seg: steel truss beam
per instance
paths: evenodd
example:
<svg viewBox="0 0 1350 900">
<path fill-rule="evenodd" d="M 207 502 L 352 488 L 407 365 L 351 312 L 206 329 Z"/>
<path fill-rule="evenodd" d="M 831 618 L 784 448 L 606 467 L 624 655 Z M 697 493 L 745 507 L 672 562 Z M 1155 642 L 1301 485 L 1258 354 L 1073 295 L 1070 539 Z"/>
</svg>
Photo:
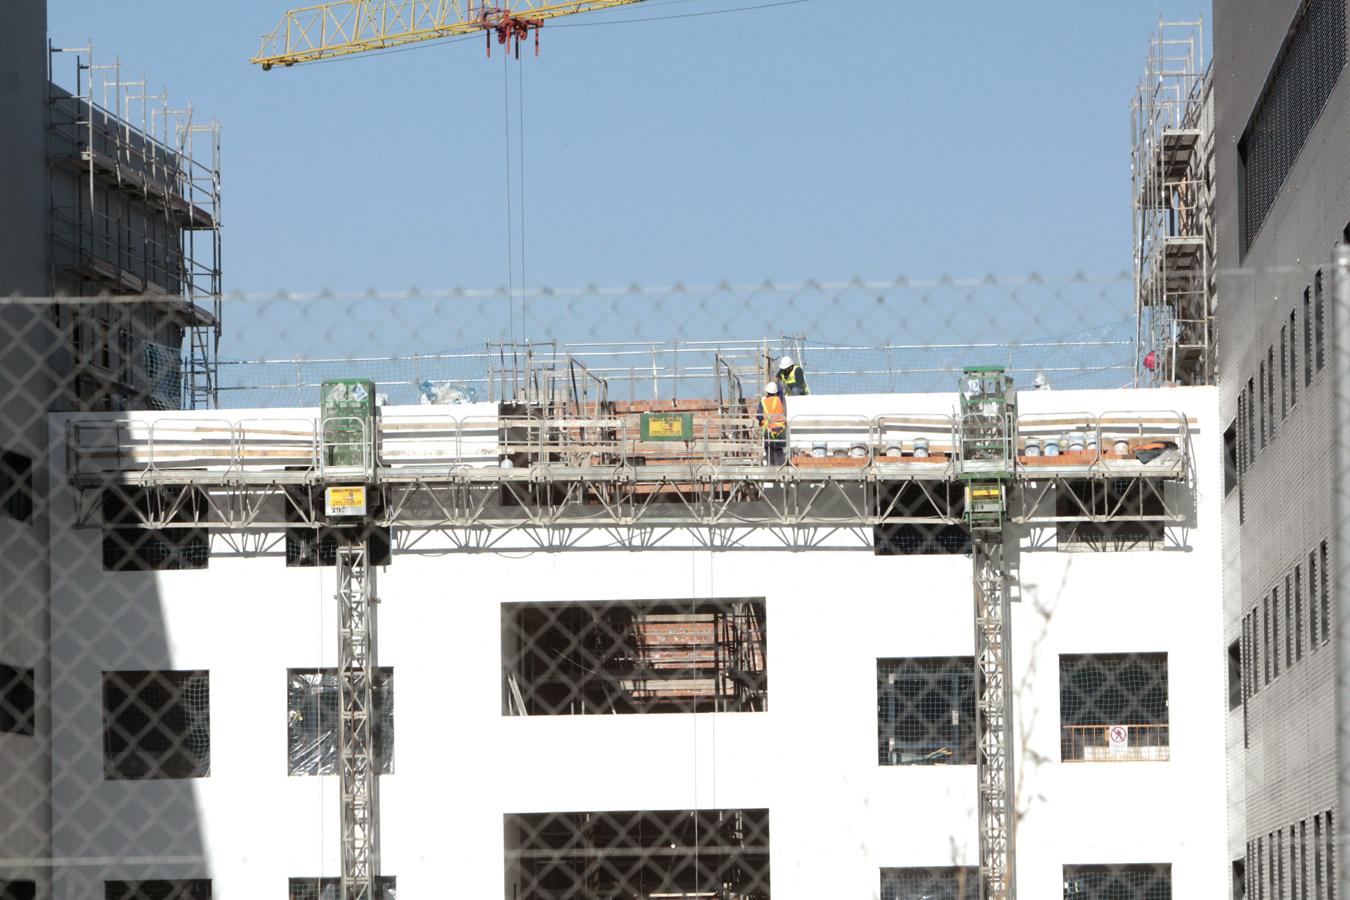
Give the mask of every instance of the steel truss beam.
<svg viewBox="0 0 1350 900">
<path fill-rule="evenodd" d="M 411 529 L 506 529 L 853 528 L 887 524 L 960 524 L 963 520 L 962 485 L 954 480 L 791 478 L 769 483 L 757 478 L 711 481 L 665 479 L 636 483 L 590 480 L 561 481 L 547 478 L 497 483 L 449 476 L 380 483 L 371 490 L 383 502 L 373 524 Z M 126 524 L 148 528 L 196 527 L 227 531 L 278 529 L 322 525 L 314 498 L 322 493 L 317 485 L 276 482 L 184 483 L 165 478 L 138 477 L 135 482 L 81 487 L 77 493 L 77 525 L 100 527 L 103 487 L 136 492 L 145 499 Z M 1012 522 L 1034 525 L 1074 522 L 1182 522 L 1189 512 L 1187 491 L 1166 489 L 1178 479 L 1135 476 L 1047 477 L 1019 481 L 1011 492 Z M 1069 511 L 1060 512 L 1056 499 L 1070 497 Z"/>
<path fill-rule="evenodd" d="M 337 550 L 337 592 L 339 620 L 339 739 L 338 758 L 340 782 L 342 861 L 342 895 L 345 900 L 376 900 L 376 878 L 379 866 L 379 799 L 373 731 L 373 684 L 376 673 L 376 617 L 375 570 L 368 565 L 368 545 L 345 532 Z"/>
</svg>

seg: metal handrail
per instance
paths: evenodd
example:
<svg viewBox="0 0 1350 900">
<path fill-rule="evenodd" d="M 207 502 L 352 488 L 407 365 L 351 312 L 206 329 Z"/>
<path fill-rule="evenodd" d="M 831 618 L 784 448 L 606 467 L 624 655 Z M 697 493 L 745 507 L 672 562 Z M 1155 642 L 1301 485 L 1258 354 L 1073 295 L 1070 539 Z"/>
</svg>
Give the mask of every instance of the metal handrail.
<svg viewBox="0 0 1350 900">
<path fill-rule="evenodd" d="M 201 426 L 223 426 L 227 439 L 227 447 L 226 468 L 224 474 L 228 474 L 234 470 L 238 456 L 237 435 L 234 423 L 224 419 L 193 419 L 161 418 L 150 421 L 148 429 L 148 457 L 146 469 L 147 473 L 160 471 L 156 458 L 157 445 L 156 432 L 166 425 L 172 426 L 176 424 L 192 424 L 190 431 L 195 433 L 203 430 Z"/>
<path fill-rule="evenodd" d="M 1167 761 L 1170 757 L 1170 723 L 1102 723 L 1083 725 L 1061 725 L 1061 760 L 1065 762 L 1104 762 Z M 1112 731 L 1123 727 L 1124 741 L 1118 742 L 1113 750 Z"/>
<path fill-rule="evenodd" d="M 876 446 L 874 420 L 864 415 L 844 414 L 840 415 L 802 415 L 788 417 L 785 440 L 788 451 L 786 458 L 789 465 L 796 466 L 790 451 L 794 445 L 793 432 L 801 429 L 816 430 L 830 429 L 838 423 L 846 426 L 836 433 L 848 434 L 849 454 L 850 458 L 866 459 L 864 465 L 869 466 L 873 463 Z M 849 426 L 859 422 L 862 426 L 861 440 L 856 440 Z M 852 457 L 852 448 L 861 443 L 865 450 L 865 457 Z"/>
</svg>

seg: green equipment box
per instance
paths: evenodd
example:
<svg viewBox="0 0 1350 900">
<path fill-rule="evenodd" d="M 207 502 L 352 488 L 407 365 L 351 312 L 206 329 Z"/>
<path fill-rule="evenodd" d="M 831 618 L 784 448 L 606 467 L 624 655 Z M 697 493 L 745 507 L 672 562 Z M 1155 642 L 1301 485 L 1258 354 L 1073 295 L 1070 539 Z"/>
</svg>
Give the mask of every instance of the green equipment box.
<svg viewBox="0 0 1350 900">
<path fill-rule="evenodd" d="M 650 412 L 641 414 L 640 427 L 640 436 L 642 441 L 677 441 L 688 442 L 694 440 L 694 431 L 693 414 L 688 412 L 678 413 L 655 413 Z"/>
<path fill-rule="evenodd" d="M 320 397 L 323 458 L 325 467 L 346 468 L 365 468 L 374 458 L 375 400 L 375 383 L 362 379 L 336 379 L 324 381 L 321 386 Z"/>
</svg>

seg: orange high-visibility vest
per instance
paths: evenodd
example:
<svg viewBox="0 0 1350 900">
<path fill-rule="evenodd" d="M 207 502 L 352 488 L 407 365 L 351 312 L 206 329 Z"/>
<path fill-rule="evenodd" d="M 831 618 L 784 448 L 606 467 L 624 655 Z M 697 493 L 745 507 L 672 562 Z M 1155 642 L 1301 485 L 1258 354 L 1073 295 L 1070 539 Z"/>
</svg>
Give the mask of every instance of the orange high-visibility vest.
<svg viewBox="0 0 1350 900">
<path fill-rule="evenodd" d="M 765 433 L 771 437 L 780 437 L 786 431 L 787 421 L 784 403 L 782 397 L 777 395 L 769 395 L 760 400 L 760 413 L 762 417 L 762 427 Z"/>
</svg>

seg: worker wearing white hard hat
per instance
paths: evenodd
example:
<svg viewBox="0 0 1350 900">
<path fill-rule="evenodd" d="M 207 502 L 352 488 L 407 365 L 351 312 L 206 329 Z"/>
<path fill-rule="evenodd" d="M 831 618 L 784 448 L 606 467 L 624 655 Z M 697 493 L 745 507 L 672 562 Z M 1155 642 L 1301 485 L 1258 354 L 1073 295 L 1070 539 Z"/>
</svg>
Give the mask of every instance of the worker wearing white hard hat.
<svg viewBox="0 0 1350 900">
<path fill-rule="evenodd" d="M 785 461 L 787 436 L 787 421 L 785 401 L 776 382 L 770 380 L 765 387 L 765 394 L 759 401 L 756 417 L 757 422 L 763 434 L 767 464 L 773 466 L 783 465 Z"/>
<path fill-rule="evenodd" d="M 789 396 L 804 395 L 809 393 L 802 366 L 796 363 L 790 355 L 785 355 L 779 359 L 777 380 L 781 385 L 784 394 Z"/>
</svg>

